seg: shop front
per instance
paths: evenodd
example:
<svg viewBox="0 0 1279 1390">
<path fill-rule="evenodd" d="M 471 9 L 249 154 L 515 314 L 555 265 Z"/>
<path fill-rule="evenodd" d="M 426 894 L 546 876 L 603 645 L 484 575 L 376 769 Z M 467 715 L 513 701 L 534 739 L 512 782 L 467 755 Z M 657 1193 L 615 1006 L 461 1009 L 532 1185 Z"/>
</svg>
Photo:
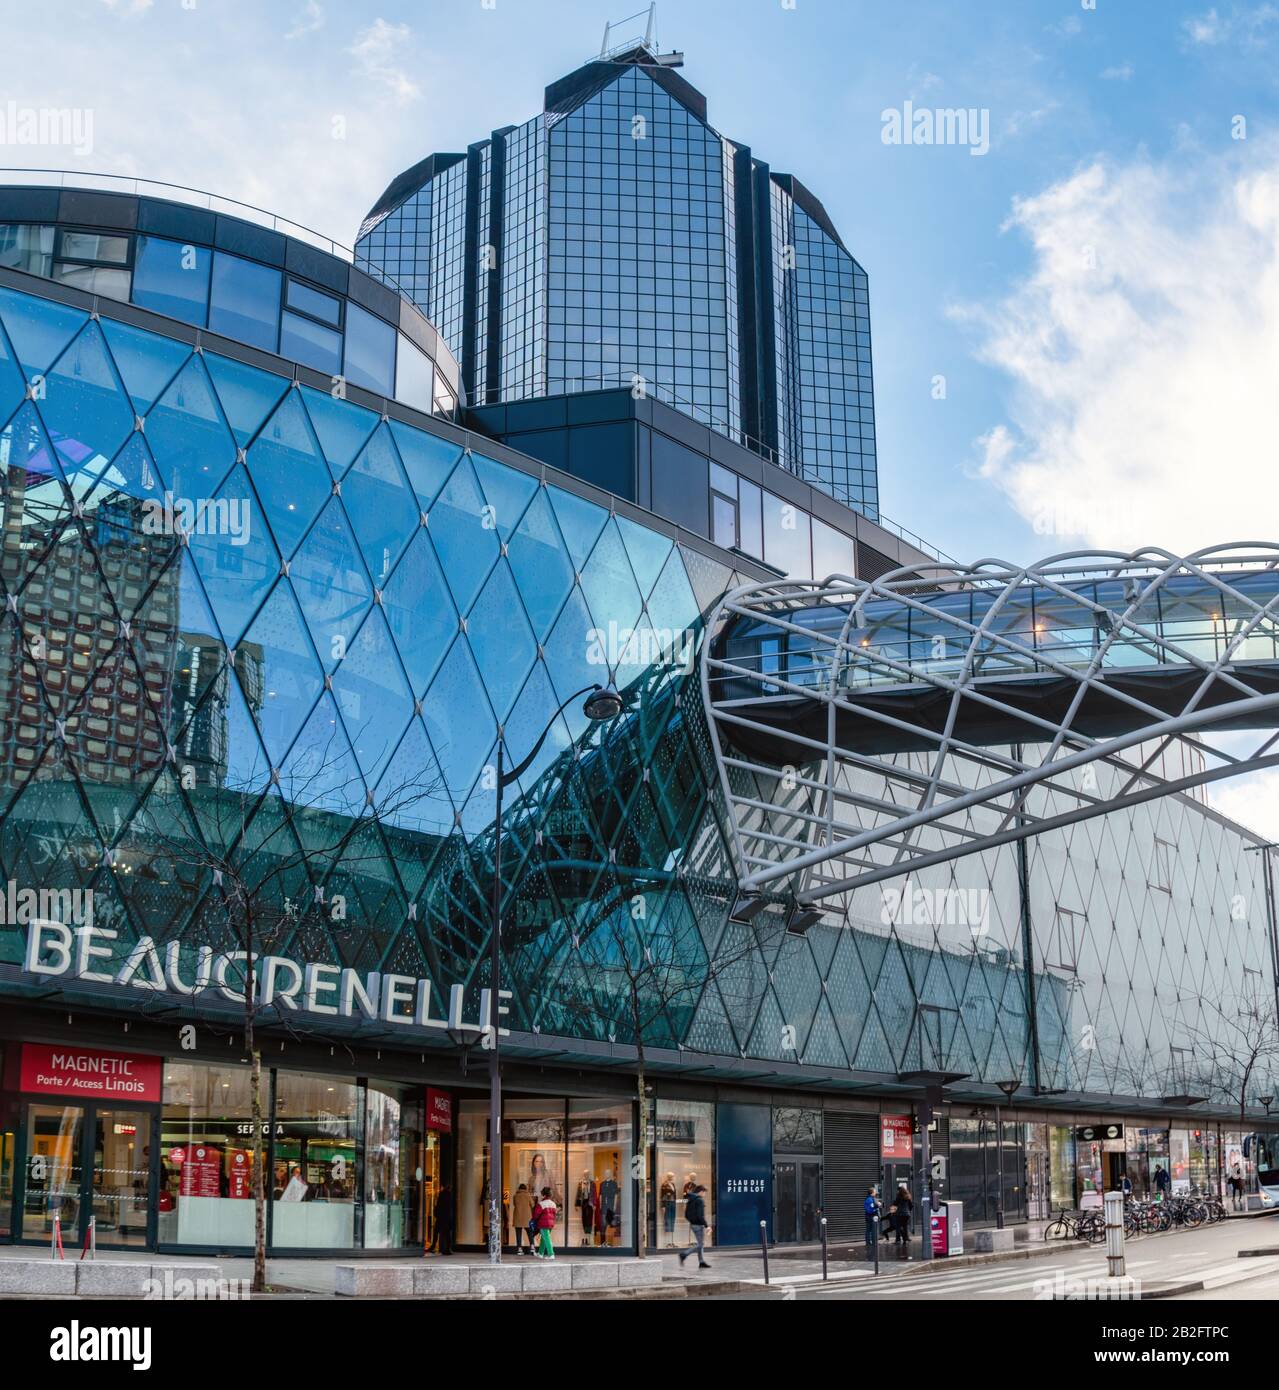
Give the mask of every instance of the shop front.
<svg viewBox="0 0 1279 1390">
<path fill-rule="evenodd" d="M 551 1241 L 557 1251 L 629 1250 L 635 1247 L 633 1104 L 627 1100 L 597 1098 L 534 1098 L 514 1096 L 503 1100 L 501 1172 L 502 1247 L 507 1251 L 531 1248 L 525 1217 L 547 1195 L 558 1211 Z M 490 1175 L 489 1110 L 486 1098 L 461 1100 L 458 1125 L 457 1242 L 461 1248 L 484 1249 L 488 1239 L 488 1187 Z"/>
<path fill-rule="evenodd" d="M 9 1048 L 4 1058 L 5 1118 L 1 1191 L 10 1238 L 20 1241 L 81 1247 L 89 1237 L 91 1225 L 96 1243 L 103 1248 L 150 1248 L 154 1242 L 154 1168 L 161 1087 L 161 1059 L 143 1055 L 27 1044 Z"/>
<path fill-rule="evenodd" d="M 82 1246 L 92 1233 L 98 1247 L 189 1252 L 247 1251 L 253 1246 L 254 1216 L 252 1165 L 254 1133 L 250 1067 L 238 1064 L 199 1063 L 90 1047 L 15 1043 L 6 1046 L 0 1109 L 0 1235 L 17 1242 Z M 450 1094 L 373 1078 L 266 1069 L 262 1078 L 262 1137 L 266 1163 L 268 1246 L 279 1253 L 428 1249 L 433 1241 L 436 1200 L 449 1155 L 452 1102 Z"/>
</svg>

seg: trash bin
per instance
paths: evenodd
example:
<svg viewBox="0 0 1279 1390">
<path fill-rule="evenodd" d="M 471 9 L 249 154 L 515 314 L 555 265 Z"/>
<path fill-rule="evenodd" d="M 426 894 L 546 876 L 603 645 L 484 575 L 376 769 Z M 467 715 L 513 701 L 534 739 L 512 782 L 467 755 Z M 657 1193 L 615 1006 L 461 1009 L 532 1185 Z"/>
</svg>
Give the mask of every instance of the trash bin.
<svg viewBox="0 0 1279 1390">
<path fill-rule="evenodd" d="M 933 1256 L 954 1256 L 963 1254 L 963 1216 L 962 1201 L 948 1200 L 938 1204 L 936 1209 L 930 1212 L 930 1230 Z"/>
</svg>

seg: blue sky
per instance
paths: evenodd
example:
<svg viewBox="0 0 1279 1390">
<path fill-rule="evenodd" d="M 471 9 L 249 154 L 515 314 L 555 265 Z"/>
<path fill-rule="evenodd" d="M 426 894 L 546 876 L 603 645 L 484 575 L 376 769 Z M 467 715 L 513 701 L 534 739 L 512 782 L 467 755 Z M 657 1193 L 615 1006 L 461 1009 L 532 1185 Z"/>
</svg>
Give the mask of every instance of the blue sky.
<svg viewBox="0 0 1279 1390">
<path fill-rule="evenodd" d="M 711 124 L 814 189 L 870 277 L 883 512 L 965 560 L 993 554 L 1021 561 L 1081 546 L 1195 548 L 1234 539 L 1273 539 L 1279 514 L 1279 132 L 1279 0 L 716 0 L 668 0 L 658 8 L 658 40 L 687 54 L 684 75 L 708 97 Z M 543 87 L 597 52 L 605 20 L 622 18 L 638 0 L 65 0 L 55 6 L 0 0 L 8 50 L 6 98 L 22 105 L 82 105 L 94 114 L 91 154 L 5 145 L 3 163 L 88 168 L 184 182 L 257 203 L 349 242 L 363 213 L 393 175 L 432 150 L 453 150 L 541 109 Z M 882 113 L 910 99 L 916 107 L 988 110 L 990 150 L 884 144 Z M 1279 792 L 1268 805 L 1279 831 Z"/>
</svg>

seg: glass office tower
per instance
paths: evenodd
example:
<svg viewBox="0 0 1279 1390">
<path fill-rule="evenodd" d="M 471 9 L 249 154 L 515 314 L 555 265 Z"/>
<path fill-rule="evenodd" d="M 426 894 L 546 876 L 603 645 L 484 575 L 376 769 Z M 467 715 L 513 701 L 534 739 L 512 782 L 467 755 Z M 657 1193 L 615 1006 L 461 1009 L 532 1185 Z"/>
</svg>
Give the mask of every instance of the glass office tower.
<svg viewBox="0 0 1279 1390">
<path fill-rule="evenodd" d="M 356 247 L 360 265 L 403 286 L 441 331 L 460 362 L 470 406 L 626 386 L 658 398 L 741 442 L 873 519 L 878 503 L 867 274 L 848 251 L 819 201 L 792 175 L 780 174 L 708 125 L 705 97 L 642 46 L 614 58 L 592 62 L 547 88 L 544 112 L 519 126 L 502 128 L 461 154 L 434 154 L 395 179 L 364 221 Z"/>
</svg>

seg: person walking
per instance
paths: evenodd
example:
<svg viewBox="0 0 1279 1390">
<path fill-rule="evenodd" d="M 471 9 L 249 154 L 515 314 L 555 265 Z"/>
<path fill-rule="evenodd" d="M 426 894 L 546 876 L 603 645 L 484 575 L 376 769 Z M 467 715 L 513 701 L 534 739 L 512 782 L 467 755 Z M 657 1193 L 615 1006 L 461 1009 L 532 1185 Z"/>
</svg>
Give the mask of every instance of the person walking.
<svg viewBox="0 0 1279 1390">
<path fill-rule="evenodd" d="M 906 1181 L 901 1181 L 893 1202 L 893 1211 L 895 1242 L 897 1253 L 909 1259 L 910 1237 L 910 1228 L 913 1210 L 913 1203 Z"/>
<path fill-rule="evenodd" d="M 553 1260 L 555 1256 L 551 1232 L 555 1227 L 558 1209 L 553 1199 L 551 1186 L 544 1186 L 542 1190 L 536 1213 L 537 1227 L 539 1234 L 539 1247 L 534 1253 L 536 1257 Z"/>
<path fill-rule="evenodd" d="M 512 1218 L 514 1225 L 515 1249 L 517 1254 L 523 1253 L 531 1256 L 534 1252 L 534 1236 L 530 1228 L 534 1213 L 534 1196 L 526 1183 L 520 1183 L 512 1199 Z"/>
<path fill-rule="evenodd" d="M 1244 1182 L 1242 1173 L 1237 1163 L 1230 1173 L 1230 1182 L 1232 1194 L 1232 1205 L 1234 1210 L 1239 1210 L 1243 1208 Z"/>
<path fill-rule="evenodd" d="M 864 1204 L 866 1259 L 872 1259 L 874 1254 L 873 1247 L 877 1244 L 881 1207 L 874 1184 L 868 1188 Z"/>
<path fill-rule="evenodd" d="M 1158 1195 L 1162 1198 L 1168 1195 L 1171 1180 L 1169 1170 L 1166 1166 L 1161 1166 L 1156 1169 L 1154 1183 Z"/>
<path fill-rule="evenodd" d="M 705 1258 L 704 1243 L 708 1226 L 704 1198 L 705 1186 L 696 1183 L 686 1197 L 685 1218 L 689 1225 L 693 1244 L 679 1252 L 679 1259 L 681 1266 L 691 1253 L 698 1252 L 698 1269 L 711 1268 Z"/>
<path fill-rule="evenodd" d="M 454 1199 L 450 1183 L 447 1178 L 442 1183 L 435 1198 L 434 1213 L 434 1231 L 430 1250 L 447 1256 L 452 1253 L 454 1222 Z"/>
</svg>

